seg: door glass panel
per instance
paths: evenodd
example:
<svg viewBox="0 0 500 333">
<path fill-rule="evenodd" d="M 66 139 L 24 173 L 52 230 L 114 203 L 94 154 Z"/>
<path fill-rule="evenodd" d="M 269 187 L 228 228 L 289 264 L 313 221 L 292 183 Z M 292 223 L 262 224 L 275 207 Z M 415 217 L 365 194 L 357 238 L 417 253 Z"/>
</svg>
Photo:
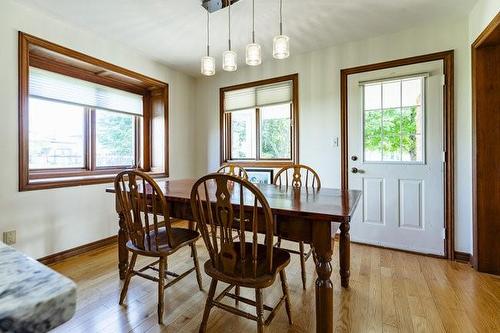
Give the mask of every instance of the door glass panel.
<svg viewBox="0 0 500 333">
<path fill-rule="evenodd" d="M 382 84 L 379 83 L 375 84 L 367 84 L 364 89 L 364 104 L 365 110 L 368 110 L 381 109 L 382 105 L 381 104 L 381 97 L 382 99 L 381 90 L 381 85 Z"/>
<path fill-rule="evenodd" d="M 414 77 L 392 81 L 367 84 L 363 86 L 364 92 L 364 115 L 363 119 L 364 139 L 364 160 L 370 162 L 424 162 L 424 135 L 423 82 L 423 77 Z M 382 110 L 374 110 L 369 108 L 382 105 Z M 382 88 L 377 96 L 376 87 Z"/>
<path fill-rule="evenodd" d="M 251 109 L 249 110 L 236 111 L 231 113 L 231 159 L 256 159 L 256 116 L 255 109 Z"/>
<path fill-rule="evenodd" d="M 368 137 L 381 136 L 382 132 L 382 112 L 383 111 L 380 110 L 376 111 L 369 111 L 365 112 L 365 125 L 364 123 L 365 131 L 365 136 Z"/>
<path fill-rule="evenodd" d="M 29 99 L 29 169 L 49 169 L 72 168 L 83 168 L 85 165 L 84 155 L 85 125 L 85 111 L 84 107 L 60 102 L 45 100 L 31 97 Z"/>
<path fill-rule="evenodd" d="M 382 150 L 383 156 L 384 161 L 400 161 L 401 159 L 401 137 L 398 135 L 385 135 L 383 138 L 382 146 Z"/>
<path fill-rule="evenodd" d="M 411 79 L 402 80 L 402 107 L 409 106 L 421 105 L 422 101 L 422 78 L 413 78 Z"/>
<path fill-rule="evenodd" d="M 391 82 L 386 82 L 382 84 L 382 104 L 384 109 L 387 108 L 399 107 L 401 102 L 401 85 L 400 81 L 395 81 Z"/>
<path fill-rule="evenodd" d="M 127 114 L 101 110 L 96 110 L 96 167 L 112 167 L 135 166 L 135 116 Z"/>
<path fill-rule="evenodd" d="M 422 147 L 423 143 L 421 134 L 415 134 L 411 135 L 404 135 L 401 137 L 402 143 L 402 161 L 409 161 L 414 162 L 423 160 L 422 151 L 423 151 Z"/>
</svg>

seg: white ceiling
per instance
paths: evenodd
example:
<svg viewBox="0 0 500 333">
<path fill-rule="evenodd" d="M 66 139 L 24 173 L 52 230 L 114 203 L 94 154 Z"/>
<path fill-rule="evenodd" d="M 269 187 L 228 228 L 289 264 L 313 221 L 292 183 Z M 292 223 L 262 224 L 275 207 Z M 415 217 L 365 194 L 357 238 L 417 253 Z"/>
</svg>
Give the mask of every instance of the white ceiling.
<svg viewBox="0 0 500 333">
<path fill-rule="evenodd" d="M 199 75 L 200 57 L 204 55 L 206 48 L 206 12 L 201 6 L 201 0 L 16 0 L 21 3 L 38 8 L 62 20 L 132 47 L 149 56 L 173 68 L 195 76 Z M 358 40 L 410 28 L 414 26 L 466 15 L 471 9 L 476 0 L 284 0 L 284 32 L 291 37 L 291 54 L 303 53 L 348 41 Z M 255 0 L 256 12 L 256 35 L 263 48 L 264 55 L 263 62 L 271 58 L 272 39 L 279 31 L 278 18 L 279 0 Z M 244 48 L 251 38 L 251 0 L 241 0 L 232 7 L 232 41 L 233 49 L 238 52 L 240 63 L 244 63 Z M 227 47 L 227 8 L 211 15 L 211 50 L 216 59 L 219 68 L 221 64 L 221 54 Z"/>
</svg>

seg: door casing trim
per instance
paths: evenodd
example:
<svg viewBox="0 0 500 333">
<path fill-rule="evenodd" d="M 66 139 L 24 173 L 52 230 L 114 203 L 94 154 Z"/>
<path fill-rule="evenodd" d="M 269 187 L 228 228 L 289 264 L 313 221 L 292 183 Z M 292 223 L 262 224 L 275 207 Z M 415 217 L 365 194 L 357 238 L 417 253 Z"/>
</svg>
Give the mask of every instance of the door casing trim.
<svg viewBox="0 0 500 333">
<path fill-rule="evenodd" d="M 444 254 L 443 258 L 454 260 L 454 203 L 455 196 L 454 192 L 454 173 L 455 169 L 454 146 L 454 50 L 445 51 L 388 61 L 348 68 L 341 69 L 340 74 L 341 106 L 340 112 L 341 122 L 341 187 L 343 191 L 349 189 L 348 180 L 348 164 L 349 162 L 348 153 L 348 77 L 351 75 L 378 70 L 404 66 L 440 60 L 443 61 L 443 73 L 445 76 L 445 81 L 443 87 L 443 140 L 445 149 L 444 202 L 444 223 L 446 239 L 444 241 Z"/>
</svg>

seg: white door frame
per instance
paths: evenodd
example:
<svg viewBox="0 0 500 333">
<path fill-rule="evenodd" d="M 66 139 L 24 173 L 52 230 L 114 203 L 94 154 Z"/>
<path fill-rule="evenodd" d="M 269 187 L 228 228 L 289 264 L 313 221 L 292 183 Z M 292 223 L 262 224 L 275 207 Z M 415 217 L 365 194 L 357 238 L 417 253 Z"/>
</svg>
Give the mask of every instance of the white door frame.
<svg viewBox="0 0 500 333">
<path fill-rule="evenodd" d="M 444 162 L 445 164 L 444 173 L 444 218 L 445 235 L 444 246 L 444 256 L 436 256 L 451 260 L 455 260 L 454 241 L 454 50 L 440 52 L 395 60 L 349 68 L 341 69 L 340 87 L 341 85 L 341 187 L 343 191 L 349 189 L 348 180 L 348 165 L 349 161 L 348 152 L 348 76 L 366 72 L 415 64 L 439 60 L 443 60 L 443 72 L 444 76 L 443 95 L 443 138 L 445 150 Z M 347 224 L 342 226 L 346 234 L 343 236 L 349 238 L 349 225 Z"/>
</svg>

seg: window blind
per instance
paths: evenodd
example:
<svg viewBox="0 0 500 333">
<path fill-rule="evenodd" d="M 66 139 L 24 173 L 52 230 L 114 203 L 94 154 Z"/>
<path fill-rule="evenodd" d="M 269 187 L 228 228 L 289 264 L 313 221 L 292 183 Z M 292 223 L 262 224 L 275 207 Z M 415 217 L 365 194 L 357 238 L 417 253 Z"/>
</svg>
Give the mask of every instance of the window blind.
<svg viewBox="0 0 500 333">
<path fill-rule="evenodd" d="M 29 76 L 29 96 L 61 101 L 95 108 L 132 114 L 142 116 L 143 112 L 143 103 L 142 96 L 86 81 L 48 71 L 32 67 L 30 67 Z"/>
<path fill-rule="evenodd" d="M 265 106 L 286 103 L 290 103 L 292 100 L 292 81 L 286 81 L 278 83 L 230 91 L 225 92 L 224 97 L 224 103 L 225 111 L 228 112 Z"/>
</svg>

